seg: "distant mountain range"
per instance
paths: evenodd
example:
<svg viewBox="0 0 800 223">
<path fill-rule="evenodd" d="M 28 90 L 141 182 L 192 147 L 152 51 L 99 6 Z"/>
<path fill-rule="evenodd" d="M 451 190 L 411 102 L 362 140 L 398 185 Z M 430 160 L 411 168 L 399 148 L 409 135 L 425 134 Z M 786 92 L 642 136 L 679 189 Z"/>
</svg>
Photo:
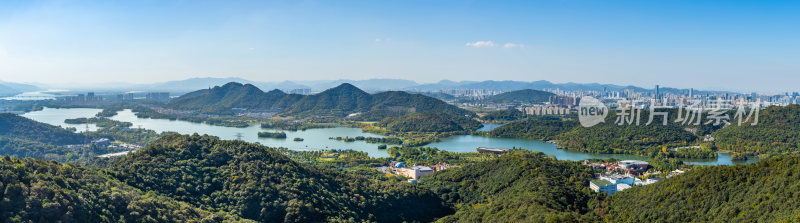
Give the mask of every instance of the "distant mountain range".
<svg viewBox="0 0 800 223">
<path fill-rule="evenodd" d="M 0 81 L 0 96 L 10 96 L 18 94 L 24 92 L 40 90 L 41 89 L 33 85 L 16 83 L 6 82 Z"/>
<path fill-rule="evenodd" d="M 318 92 L 337 86 L 343 83 L 347 83 L 369 92 L 375 92 L 399 90 L 417 92 L 436 92 L 449 89 L 482 89 L 506 92 L 525 89 L 542 90 L 549 89 L 553 90 L 558 89 L 568 91 L 613 91 L 632 90 L 638 92 L 653 92 L 655 88 L 646 88 L 630 85 L 626 86 L 610 84 L 586 83 L 554 83 L 543 80 L 530 82 L 520 81 L 496 81 L 492 80 L 482 81 L 457 81 L 444 80 L 434 83 L 420 84 L 411 80 L 397 79 L 336 80 L 300 81 L 266 82 L 251 81 L 239 78 L 193 78 L 187 80 L 167 82 L 153 85 L 148 89 L 178 92 L 187 92 L 192 89 L 198 89 L 221 85 L 231 82 L 236 82 L 246 84 L 251 84 L 262 89 L 280 89 L 286 91 L 296 89 L 307 89 Z M 687 93 L 690 89 L 684 89 L 661 87 L 659 92 L 666 93 Z M 695 89 L 693 94 L 712 94 L 727 93 L 722 91 L 703 91 Z"/>
<path fill-rule="evenodd" d="M 350 80 L 344 79 L 332 80 L 262 82 L 249 80 L 237 77 L 219 78 L 194 78 L 149 84 L 132 84 L 124 83 L 44 85 L 38 86 L 0 82 L 0 85 L 6 86 L 18 91 L 6 90 L 0 86 L 0 93 L 9 92 L 30 91 L 30 89 L 66 89 L 78 91 L 113 91 L 117 92 L 134 91 L 160 91 L 171 92 L 175 94 L 181 94 L 200 89 L 206 89 L 232 82 L 252 85 L 262 89 L 280 89 L 284 91 L 289 91 L 297 89 L 306 89 L 312 92 L 318 92 L 335 87 L 343 83 L 348 83 L 365 91 L 373 93 L 377 92 L 399 90 L 415 92 L 436 92 L 451 89 L 480 89 L 506 92 L 525 89 L 541 90 L 550 89 L 558 89 L 568 91 L 580 90 L 585 91 L 611 91 L 632 90 L 638 92 L 653 92 L 655 88 L 644 88 L 639 86 L 590 83 L 554 83 L 543 80 L 530 82 L 505 80 L 501 81 L 490 80 L 484 81 L 456 81 L 444 80 L 434 83 L 421 84 L 414 81 L 401 79 L 380 79 Z M 666 93 L 686 93 L 690 89 L 682 89 L 663 87 L 659 91 Z M 702 91 L 695 89 L 694 94 L 712 94 L 727 93 L 720 91 Z"/>
<path fill-rule="evenodd" d="M 232 82 L 224 85 L 188 93 L 172 101 L 167 107 L 177 109 L 199 110 L 204 113 L 217 114 L 230 114 L 232 109 L 239 108 L 279 112 L 288 115 L 328 115 L 342 117 L 349 114 L 363 112 L 387 111 L 404 113 L 413 112 L 435 111 L 457 115 L 475 115 L 473 113 L 428 96 L 408 93 L 403 91 L 387 91 L 374 94 L 370 94 L 349 83 L 343 83 L 338 86 L 316 94 L 309 95 L 289 94 L 277 89 L 267 92 L 263 91 L 254 85 Z"/>
</svg>

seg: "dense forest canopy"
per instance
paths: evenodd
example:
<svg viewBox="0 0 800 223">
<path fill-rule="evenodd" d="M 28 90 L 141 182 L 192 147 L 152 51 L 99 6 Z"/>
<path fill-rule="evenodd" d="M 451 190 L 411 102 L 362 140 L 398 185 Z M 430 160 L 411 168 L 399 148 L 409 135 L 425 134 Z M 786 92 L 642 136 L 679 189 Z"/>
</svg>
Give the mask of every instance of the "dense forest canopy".
<svg viewBox="0 0 800 223">
<path fill-rule="evenodd" d="M 538 116 L 512 122 L 498 127 L 488 133 L 489 136 L 507 138 L 522 138 L 542 140 L 552 140 L 558 135 L 564 133 L 573 129 L 579 125 L 577 120 L 556 116 Z"/>
<path fill-rule="evenodd" d="M 25 139 L 50 144 L 58 145 L 81 144 L 85 139 L 85 137 L 60 127 L 38 122 L 18 115 L 7 113 L 0 113 L 0 136 L 9 137 L 19 139 Z"/>
<path fill-rule="evenodd" d="M 85 135 L 77 134 L 69 130 L 60 127 L 34 121 L 24 117 L 13 114 L 5 113 L 0 113 L 0 155 L 9 155 L 17 157 L 34 157 L 62 161 L 72 160 L 93 155 L 94 153 L 102 150 L 102 148 L 89 147 L 85 148 L 68 148 L 64 146 L 69 145 L 82 144 L 87 140 Z"/>
<path fill-rule="evenodd" d="M 541 153 L 533 153 L 526 151 L 515 151 L 515 153 L 505 154 L 499 158 L 459 168 L 449 169 L 424 178 L 420 184 L 434 191 L 445 200 L 455 205 L 458 211 L 453 215 L 442 218 L 438 222 L 548 222 L 585 221 L 593 217 L 584 215 L 591 211 L 588 205 L 594 194 L 588 188 L 587 182 L 593 178 L 592 169 L 571 161 L 558 161 L 547 157 Z"/>
<path fill-rule="evenodd" d="M 603 203 L 605 219 L 615 222 L 774 222 L 780 220 L 796 221 L 800 220 L 800 176 L 797 172 L 800 168 L 800 156 L 781 156 L 747 165 L 699 167 L 686 173 L 652 185 L 637 187 L 614 194 Z"/>
<path fill-rule="evenodd" d="M 466 131 L 471 131 L 480 128 L 483 124 L 471 118 L 440 112 L 424 112 L 420 113 L 413 113 L 398 117 L 387 118 L 377 124 L 390 130 L 404 132 L 443 132 Z"/>
<path fill-rule="evenodd" d="M 785 106 L 772 106 L 760 111 L 758 117 L 758 122 L 753 125 L 755 119 L 745 122 L 740 126 L 737 120 L 731 125 L 714 132 L 712 135 L 716 140 L 715 145 L 721 149 L 745 153 L 776 153 L 797 152 L 800 147 L 800 105 L 793 104 Z"/>
<path fill-rule="evenodd" d="M 649 110 L 644 109 L 639 115 L 640 120 L 639 124 L 617 123 L 619 116 L 615 113 L 610 113 L 602 123 L 591 127 L 582 127 L 575 116 L 538 116 L 512 122 L 494 129 L 486 134 L 495 137 L 522 138 L 549 140 L 555 140 L 561 148 L 591 153 L 622 154 L 632 154 L 653 157 L 715 158 L 716 154 L 713 145 L 704 145 L 697 149 L 693 148 L 680 150 L 670 149 L 701 143 L 703 136 L 724 127 L 723 125 L 705 124 L 709 119 L 703 119 L 700 125 L 690 125 L 674 121 L 677 117 L 677 110 L 671 109 L 659 109 L 655 112 L 667 112 L 668 116 L 666 125 L 662 124 L 663 116 L 654 114 L 652 123 L 646 124 L 650 121 Z"/>
<path fill-rule="evenodd" d="M 242 219 L 220 212 L 215 213 L 160 195 L 141 191 L 115 179 L 102 170 L 82 167 L 71 164 L 64 164 L 36 159 L 20 159 L 7 157 L 0 158 L 0 218 L 2 222 L 121 222 L 206 222 L 237 221 Z"/>
<path fill-rule="evenodd" d="M 122 181 L 142 190 L 155 192 L 205 209 L 234 213 L 244 218 L 267 222 L 300 222 L 341 221 L 350 219 L 382 222 L 429 221 L 450 211 L 434 193 L 406 183 L 382 182 L 326 169 L 321 169 L 294 161 L 273 149 L 240 141 L 224 141 L 212 136 L 169 135 L 146 148 L 127 156 L 114 165 L 115 176 Z"/>
<path fill-rule="evenodd" d="M 517 109 L 508 109 L 493 111 L 490 112 L 481 118 L 481 120 L 487 121 L 502 122 L 513 121 L 521 119 L 525 117 L 527 115 L 521 111 Z"/>
</svg>

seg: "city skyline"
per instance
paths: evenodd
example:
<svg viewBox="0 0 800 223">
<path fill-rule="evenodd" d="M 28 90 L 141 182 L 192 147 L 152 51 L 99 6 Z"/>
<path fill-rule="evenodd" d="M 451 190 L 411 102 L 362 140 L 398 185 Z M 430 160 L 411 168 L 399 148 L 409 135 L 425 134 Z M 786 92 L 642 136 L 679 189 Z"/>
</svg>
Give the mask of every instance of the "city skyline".
<svg viewBox="0 0 800 223">
<path fill-rule="evenodd" d="M 283 81 L 388 78 L 406 79 L 424 83 L 446 80 L 462 81 L 503 80 L 618 84 L 649 88 L 657 84 L 670 87 L 749 92 L 791 92 L 797 89 L 792 83 L 800 82 L 799 45 L 794 41 L 800 34 L 794 27 L 800 16 L 794 13 L 800 4 L 787 1 L 747 2 L 743 1 L 711 2 L 680 1 L 662 2 L 515 2 L 508 4 L 475 1 L 411 2 L 242 2 L 234 4 L 219 2 L 128 2 L 124 3 L 40 1 L 36 2 L 0 2 L 0 81 L 35 83 L 90 83 L 125 82 L 143 84 L 199 77 L 239 77 L 254 81 L 278 82 Z"/>
</svg>

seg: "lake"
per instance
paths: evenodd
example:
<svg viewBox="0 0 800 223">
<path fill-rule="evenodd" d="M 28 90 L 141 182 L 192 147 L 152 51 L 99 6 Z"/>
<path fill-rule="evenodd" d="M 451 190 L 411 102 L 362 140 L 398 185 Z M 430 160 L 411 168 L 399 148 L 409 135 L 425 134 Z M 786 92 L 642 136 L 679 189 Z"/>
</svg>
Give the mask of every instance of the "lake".
<svg viewBox="0 0 800 223">
<path fill-rule="evenodd" d="M 367 152 L 370 156 L 377 157 L 387 157 L 390 155 L 384 150 L 377 150 L 378 144 L 370 144 L 362 141 L 350 142 L 331 140 L 328 137 L 354 137 L 358 136 L 375 137 L 382 137 L 384 136 L 369 133 L 365 133 L 359 128 L 349 128 L 345 127 L 329 128 L 310 129 L 303 131 L 288 131 L 272 129 L 263 129 L 258 125 L 242 128 L 227 127 L 181 121 L 174 121 L 163 119 L 138 118 L 131 110 L 124 110 L 109 119 L 120 121 L 131 122 L 134 128 L 150 129 L 159 132 L 175 132 L 183 134 L 191 134 L 195 133 L 212 135 L 228 140 L 240 138 L 242 140 L 249 142 L 255 142 L 272 147 L 283 147 L 295 150 L 347 149 Z M 281 131 L 286 133 L 287 139 L 264 138 L 260 138 L 256 135 L 262 131 L 276 132 Z M 293 141 L 295 137 L 304 139 L 304 141 Z"/>
<path fill-rule="evenodd" d="M 339 127 L 333 128 L 311 129 L 303 131 L 285 131 L 287 139 L 259 138 L 256 134 L 261 131 L 282 131 L 271 129 L 263 129 L 257 125 L 244 128 L 225 127 L 184 121 L 173 121 L 162 119 L 139 118 L 130 110 L 123 110 L 110 119 L 133 123 L 134 128 L 150 129 L 159 132 L 169 131 L 184 134 L 205 134 L 217 136 L 223 139 L 240 139 L 249 142 L 259 143 L 271 147 L 284 147 L 295 150 L 348 149 L 365 152 L 374 157 L 389 157 L 388 153 L 384 150 L 377 149 L 378 144 L 372 144 L 361 141 L 349 142 L 330 140 L 329 137 L 354 137 L 358 136 L 373 137 L 382 137 L 384 136 L 363 132 L 360 128 Z M 520 148 L 552 155 L 561 160 L 581 160 L 593 158 L 641 159 L 645 157 L 630 155 L 604 154 L 593 154 L 556 149 L 555 144 L 544 142 L 539 140 L 496 138 L 467 135 L 459 135 L 444 138 L 440 141 L 427 145 L 444 151 L 459 152 L 475 152 L 476 147 L 503 148 Z M 63 123 L 63 119 L 83 117 L 91 117 L 101 111 L 100 109 L 90 109 L 80 108 L 60 109 L 47 108 L 43 110 L 24 114 L 23 116 L 49 124 L 74 127 Z M 753 158 L 747 161 L 732 161 L 730 153 L 720 153 L 716 160 L 684 160 L 690 163 L 702 165 L 726 165 L 750 163 L 758 160 Z M 300 142 L 292 141 L 296 137 L 305 139 Z M 500 125 L 486 126 L 483 130 L 499 126 Z"/>
<path fill-rule="evenodd" d="M 494 129 L 503 125 L 505 124 L 491 123 L 486 123 L 480 128 L 475 131 L 486 131 L 486 132 L 494 130 Z"/>
<path fill-rule="evenodd" d="M 62 109 L 58 108 L 49 108 L 45 107 L 43 110 L 26 113 L 22 115 L 22 116 L 36 121 L 66 128 L 73 127 L 79 132 L 85 132 L 87 128 L 87 124 L 67 124 L 64 122 L 66 119 L 83 118 L 93 117 L 102 110 L 101 109 L 85 108 L 66 108 Z M 95 131 L 98 129 L 96 125 L 92 124 L 88 124 L 88 131 Z"/>
</svg>

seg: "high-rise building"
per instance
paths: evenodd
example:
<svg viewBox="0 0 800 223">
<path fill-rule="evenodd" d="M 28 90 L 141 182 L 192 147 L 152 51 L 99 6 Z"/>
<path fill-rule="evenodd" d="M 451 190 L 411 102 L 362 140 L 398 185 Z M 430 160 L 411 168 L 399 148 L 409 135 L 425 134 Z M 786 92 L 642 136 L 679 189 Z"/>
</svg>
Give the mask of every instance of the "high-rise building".
<svg viewBox="0 0 800 223">
<path fill-rule="evenodd" d="M 655 89 L 654 98 L 658 99 L 659 97 L 660 99 L 659 85 L 655 85 Z"/>
</svg>

